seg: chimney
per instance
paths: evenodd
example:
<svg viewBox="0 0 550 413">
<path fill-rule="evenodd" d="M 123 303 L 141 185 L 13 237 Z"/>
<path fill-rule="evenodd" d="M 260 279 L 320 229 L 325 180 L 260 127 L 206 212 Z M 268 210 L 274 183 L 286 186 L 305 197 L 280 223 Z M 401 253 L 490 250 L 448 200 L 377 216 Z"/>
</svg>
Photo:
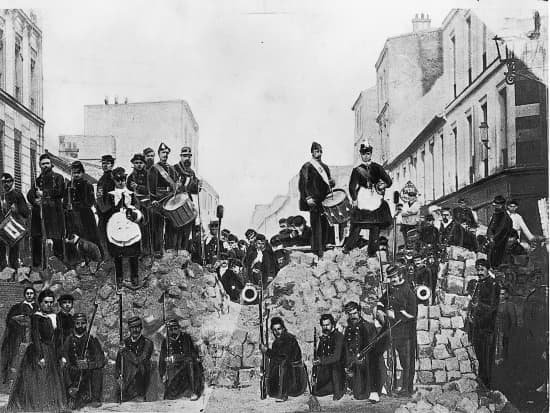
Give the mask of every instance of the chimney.
<svg viewBox="0 0 550 413">
<path fill-rule="evenodd" d="M 114 104 L 117 105 L 118 105 L 118 95 L 115 95 L 114 100 Z"/>
<path fill-rule="evenodd" d="M 421 13 L 420 16 L 417 13 L 415 16 L 412 20 L 413 26 L 413 32 L 416 32 L 430 29 L 431 24 L 431 20 L 428 14 Z"/>
<path fill-rule="evenodd" d="M 104 100 L 104 104 L 107 105 L 109 104 L 109 97 L 107 96 L 105 96 Z"/>
</svg>

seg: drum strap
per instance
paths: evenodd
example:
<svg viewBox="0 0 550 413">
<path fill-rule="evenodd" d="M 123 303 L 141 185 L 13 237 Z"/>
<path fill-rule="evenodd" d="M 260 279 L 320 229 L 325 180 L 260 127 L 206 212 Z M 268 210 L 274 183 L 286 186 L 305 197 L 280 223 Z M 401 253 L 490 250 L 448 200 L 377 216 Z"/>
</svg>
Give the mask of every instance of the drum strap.
<svg viewBox="0 0 550 413">
<path fill-rule="evenodd" d="M 155 168 L 165 180 L 172 188 L 172 190 L 175 190 L 177 185 L 176 184 L 174 180 L 170 177 L 166 170 L 159 165 L 157 164 L 154 165 Z"/>
</svg>

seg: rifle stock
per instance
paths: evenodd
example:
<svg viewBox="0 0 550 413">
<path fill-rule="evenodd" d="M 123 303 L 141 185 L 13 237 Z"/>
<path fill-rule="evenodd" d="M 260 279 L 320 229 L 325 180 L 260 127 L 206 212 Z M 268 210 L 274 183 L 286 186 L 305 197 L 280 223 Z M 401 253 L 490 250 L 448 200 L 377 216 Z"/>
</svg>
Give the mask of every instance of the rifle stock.
<svg viewBox="0 0 550 413">
<path fill-rule="evenodd" d="M 123 301 L 122 292 L 120 291 L 118 292 L 119 296 L 119 340 L 121 346 L 123 343 Z M 123 395 L 124 373 L 124 354 L 121 353 L 120 358 L 120 396 L 119 403 L 122 403 Z"/>
<path fill-rule="evenodd" d="M 260 335 L 260 339 L 261 343 L 267 346 L 267 337 L 264 338 L 264 330 L 263 307 L 263 285 L 260 284 L 258 304 L 259 315 Z M 262 400 L 267 398 L 266 372 L 266 356 L 264 352 L 262 352 L 262 357 L 260 369 L 260 395 Z"/>
<path fill-rule="evenodd" d="M 43 206 L 44 194 L 43 192 L 39 202 L 40 221 L 41 227 L 41 266 L 42 270 L 45 270 L 47 266 L 47 248 L 46 243 L 47 238 L 44 217 L 44 210 Z M 38 191 L 40 187 L 37 179 L 36 184 L 36 188 Z"/>
<path fill-rule="evenodd" d="M 313 365 L 312 368 L 312 390 L 314 394 L 316 392 L 317 378 L 317 366 Z M 314 336 L 313 347 L 314 345 L 313 352 L 313 359 L 316 360 L 318 356 L 317 348 L 318 344 L 317 339 L 318 339 L 317 334 L 317 330 L 315 326 L 314 329 Z"/>
</svg>

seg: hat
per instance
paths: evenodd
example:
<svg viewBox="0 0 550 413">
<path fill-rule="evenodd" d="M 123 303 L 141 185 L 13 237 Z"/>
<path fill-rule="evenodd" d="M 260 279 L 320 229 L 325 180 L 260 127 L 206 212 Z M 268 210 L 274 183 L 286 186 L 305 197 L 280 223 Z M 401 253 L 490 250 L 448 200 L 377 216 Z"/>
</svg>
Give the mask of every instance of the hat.
<svg viewBox="0 0 550 413">
<path fill-rule="evenodd" d="M 222 260 L 228 260 L 229 258 L 229 254 L 225 252 L 221 252 L 219 256 L 219 259 Z"/>
<path fill-rule="evenodd" d="M 368 141 L 365 140 L 365 141 L 360 144 L 359 152 L 362 154 L 368 153 L 372 153 L 373 149 L 373 148 Z"/>
<path fill-rule="evenodd" d="M 256 241 L 266 241 L 266 239 L 265 235 L 261 234 L 257 234 L 256 237 Z"/>
<path fill-rule="evenodd" d="M 292 221 L 292 225 L 294 226 L 298 226 L 305 225 L 306 223 L 306 221 L 304 217 L 300 215 L 293 217 Z"/>
<path fill-rule="evenodd" d="M 181 155 L 187 155 L 192 156 L 192 152 L 190 147 L 186 146 L 184 147 L 182 147 L 180 154 Z"/>
<path fill-rule="evenodd" d="M 249 238 L 257 234 L 257 232 L 253 229 L 247 229 L 245 233 L 245 237 L 248 238 Z"/>
<path fill-rule="evenodd" d="M 85 313 L 75 313 L 72 318 L 73 318 L 73 322 L 74 320 L 75 322 L 79 320 L 87 321 L 87 317 Z"/>
<path fill-rule="evenodd" d="M 318 143 L 314 141 L 315 142 L 312 142 L 311 146 L 311 150 L 309 151 L 313 152 L 314 150 L 318 150 L 322 151 L 322 146 Z"/>
<path fill-rule="evenodd" d="M 510 199 L 512 200 L 508 201 L 508 205 L 513 205 L 511 204 L 518 205 L 519 205 L 519 203 L 517 199 Z"/>
<path fill-rule="evenodd" d="M 287 219 L 285 218 L 280 218 L 278 222 L 280 224 L 287 223 Z"/>
<path fill-rule="evenodd" d="M 392 277 L 396 275 L 402 275 L 402 267 L 395 265 L 389 265 L 386 269 L 386 273 L 387 277 Z"/>
<path fill-rule="evenodd" d="M 74 302 L 74 297 L 70 294 L 63 294 L 58 298 L 58 302 L 60 303 L 64 301 L 69 301 Z"/>
<path fill-rule="evenodd" d="M 506 202 L 505 198 L 501 195 L 497 195 L 493 200 L 492 204 L 502 205 L 506 203 Z"/>
<path fill-rule="evenodd" d="M 115 159 L 112 155 L 108 154 L 107 155 L 103 155 L 101 158 L 101 162 L 103 163 L 107 163 L 109 162 L 114 164 L 115 160 Z"/>
<path fill-rule="evenodd" d="M 233 242 L 238 242 L 238 238 L 237 236 L 233 234 L 229 234 L 227 238 L 228 238 L 228 241 Z"/>
<path fill-rule="evenodd" d="M 49 153 L 46 153 L 42 154 L 39 158 L 39 162 L 43 160 L 44 159 L 52 160 L 51 159 Z"/>
<path fill-rule="evenodd" d="M 218 227 L 219 225 L 219 221 L 217 220 L 211 220 L 209 224 L 209 225 L 210 228 L 214 227 Z"/>
<path fill-rule="evenodd" d="M 482 266 L 488 269 L 490 268 L 489 264 L 487 260 L 483 258 L 481 258 L 476 260 L 475 265 L 476 267 L 481 266 Z"/>
<path fill-rule="evenodd" d="M 344 310 L 345 312 L 349 312 L 355 310 L 360 311 L 360 306 L 357 302 L 351 301 L 344 305 Z"/>
<path fill-rule="evenodd" d="M 12 181 L 14 180 L 13 176 L 8 173 L 3 173 L 1 177 L 1 180 L 4 181 Z"/>
<path fill-rule="evenodd" d="M 179 323 L 178 319 L 174 318 L 167 321 L 166 322 L 167 327 L 179 327 Z"/>
<path fill-rule="evenodd" d="M 142 321 L 138 316 L 134 316 L 130 318 L 129 318 L 127 322 L 128 326 L 131 327 L 138 326 L 142 326 Z"/>
<path fill-rule="evenodd" d="M 226 236 L 230 235 L 231 234 L 230 230 L 226 229 L 222 229 L 221 234 L 225 235 Z"/>
<path fill-rule="evenodd" d="M 130 161 L 132 163 L 137 162 L 135 161 L 140 161 L 144 163 L 146 162 L 144 154 L 143 154 L 138 153 L 134 154 Z"/>
<path fill-rule="evenodd" d="M 154 149 L 150 147 L 148 147 L 143 150 L 143 154 L 144 156 L 150 153 L 155 153 Z"/>
<path fill-rule="evenodd" d="M 121 179 L 126 179 L 126 176 L 125 169 L 121 167 L 116 167 L 112 172 L 113 180 Z"/>
<path fill-rule="evenodd" d="M 163 151 L 167 150 L 169 154 L 171 151 L 171 150 L 166 144 L 162 142 L 159 146 L 157 151 L 159 154 L 162 150 Z"/>
<path fill-rule="evenodd" d="M 428 221 L 434 221 L 434 218 L 432 214 L 426 214 L 425 216 L 425 220 Z"/>
<path fill-rule="evenodd" d="M 282 242 L 279 236 L 278 235 L 274 235 L 270 240 L 270 244 L 275 247 L 282 244 Z"/>
<path fill-rule="evenodd" d="M 70 166 L 72 170 L 78 171 L 82 173 L 86 172 L 85 171 L 82 162 L 81 162 L 77 160 L 77 161 L 72 162 Z"/>
</svg>

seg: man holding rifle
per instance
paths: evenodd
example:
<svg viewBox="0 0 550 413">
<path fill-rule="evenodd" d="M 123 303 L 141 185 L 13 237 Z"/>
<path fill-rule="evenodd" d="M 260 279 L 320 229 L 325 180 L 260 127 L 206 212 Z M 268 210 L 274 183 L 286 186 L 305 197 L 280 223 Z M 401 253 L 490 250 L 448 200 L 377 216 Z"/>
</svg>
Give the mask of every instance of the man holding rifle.
<svg viewBox="0 0 550 413">
<path fill-rule="evenodd" d="M 204 389 L 203 367 L 200 358 L 199 351 L 190 335 L 181 331 L 180 325 L 176 319 L 172 319 L 166 322 L 167 330 L 167 337 L 162 342 L 159 360 L 159 373 L 165 385 L 164 400 L 176 399 L 182 396 L 189 397 L 191 401 L 198 400 Z"/>
<path fill-rule="evenodd" d="M 92 335 L 89 331 L 86 314 L 82 313 L 78 313 L 73 316 L 74 324 L 74 329 L 65 342 L 63 348 L 63 356 L 66 361 L 65 382 L 67 390 L 67 396 L 69 404 L 72 409 L 79 409 L 87 405 L 96 408 L 101 406 L 103 383 L 103 368 L 106 362 L 104 353 L 101 345 L 98 339 Z"/>
</svg>

